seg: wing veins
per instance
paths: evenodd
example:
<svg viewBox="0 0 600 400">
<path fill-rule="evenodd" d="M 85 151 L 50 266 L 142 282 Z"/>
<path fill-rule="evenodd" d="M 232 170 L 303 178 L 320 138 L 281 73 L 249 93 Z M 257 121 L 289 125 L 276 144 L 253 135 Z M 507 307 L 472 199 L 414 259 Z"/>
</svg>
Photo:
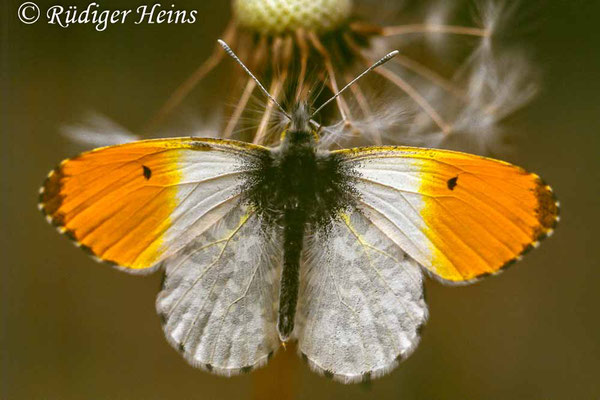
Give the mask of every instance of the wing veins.
<svg viewBox="0 0 600 400">
<path fill-rule="evenodd" d="M 217 208 L 233 200 L 239 196 L 239 194 L 229 197 L 210 208 L 205 212 L 194 220 L 190 225 L 191 226 L 193 225 L 212 211 Z M 170 224 L 168 226 L 164 226 L 157 234 L 155 239 L 147 246 L 147 248 L 151 246 L 156 241 L 161 239 L 163 234 L 171 227 L 182 217 L 183 217 L 184 213 L 181 214 L 181 215 L 174 219 L 170 221 L 169 220 Z M 135 262 L 142 255 L 145 250 L 140 251 L 136 257 Z M 180 248 L 184 246 L 186 244 L 181 244 Z"/>
<path fill-rule="evenodd" d="M 105 253 L 116 246 L 128 237 L 134 230 L 140 226 L 139 223 L 138 225 L 134 225 L 127 229 L 127 231 L 106 247 L 103 252 L 98 256 L 102 258 Z M 156 200 L 156 196 L 153 196 L 144 203 L 134 211 L 128 214 L 123 223 L 130 221 L 133 217 L 147 205 Z M 104 219 L 100 225 L 94 228 L 95 230 L 108 221 L 109 218 Z M 117 209 L 111 216 L 121 211 L 121 209 Z M 138 257 L 145 249 L 145 248 L 136 256 L 135 261 Z M 148 247 L 152 245 L 155 240 L 152 240 L 148 246 Z M 161 189 L 159 195 L 162 191 L 166 189 Z M 161 233 L 156 236 L 161 236 Z"/>
<path fill-rule="evenodd" d="M 257 264 L 253 271 L 247 286 L 243 294 L 233 301 L 227 308 L 224 314 L 221 318 L 219 329 L 217 333 L 215 343 L 212 350 L 210 358 L 211 362 L 214 357 L 214 354 L 218 345 L 219 341 L 220 334 L 222 330 L 225 320 L 229 313 L 231 308 L 241 300 L 246 298 L 248 292 L 250 287 L 254 281 L 257 272 L 260 266 L 260 263 Z"/>
<path fill-rule="evenodd" d="M 166 188 L 182 186 L 193 185 L 200 185 L 200 184 L 212 181 L 219 180 L 219 179 L 237 175 L 244 174 L 248 170 L 240 170 L 218 175 L 212 176 L 202 180 L 185 182 L 181 182 L 174 184 L 163 185 L 151 184 L 147 184 L 143 186 L 144 188 L 149 187 L 155 187 Z"/>
<path fill-rule="evenodd" d="M 203 277 L 222 257 L 230 241 L 234 237 L 250 218 L 254 214 L 246 214 L 242 216 L 240 224 L 233 230 L 227 239 L 224 245 L 216 259 L 208 266 L 204 269 L 200 275 L 176 302 L 166 316 L 170 317 L 173 311 L 178 307 L 180 303 Z"/>
<path fill-rule="evenodd" d="M 323 290 L 326 285 L 327 280 L 322 280 L 322 281 L 318 283 L 318 292 L 316 292 L 320 295 L 316 298 L 318 298 L 318 307 L 312 309 L 317 310 L 320 308 L 322 302 L 323 296 L 321 296 Z M 310 338 L 315 338 L 314 331 L 316 324 L 316 317 L 315 319 L 313 315 L 313 318 L 310 325 Z M 309 314 L 311 311 L 310 309 L 307 314 L 307 320 Z M 305 284 L 309 287 L 310 287 L 308 282 Z M 311 340 L 311 348 L 313 344 Z"/>
<path fill-rule="evenodd" d="M 482 225 L 480 223 L 473 219 L 471 219 L 472 223 L 476 224 L 477 225 L 483 230 L 489 234 L 493 239 L 503 247 L 509 251 L 510 253 L 514 253 L 514 251 L 505 243 L 493 234 L 493 232 L 489 230 Z M 448 213 L 449 214 L 456 218 L 455 214 L 447 207 L 438 201 L 439 206 L 440 206 L 445 209 Z M 464 241 L 462 242 L 466 245 Z"/>
<path fill-rule="evenodd" d="M 351 234 L 355 237 L 357 241 L 363 249 L 363 251 L 369 262 L 369 266 L 375 271 L 378 277 L 382 282 L 387 289 L 391 292 L 405 311 L 406 315 L 408 315 L 410 319 L 416 327 L 418 325 L 409 311 L 400 299 L 398 295 L 389 284 L 383 277 L 378 268 L 374 264 L 367 250 L 366 243 L 354 229 L 351 225 L 349 220 L 347 218 L 343 218 L 345 225 Z M 386 328 L 391 332 L 386 322 Z M 387 255 L 384 251 L 382 253 Z"/>
<path fill-rule="evenodd" d="M 405 215 L 406 219 L 419 231 L 433 244 L 438 248 L 440 247 L 434 243 L 436 242 L 448 244 L 437 235 L 434 237 L 429 229 L 423 229 L 419 226 L 409 217 Z M 408 236 L 395 222 L 386 217 L 387 220 L 399 230 L 418 248 L 419 248 L 415 241 Z M 386 214 L 375 207 L 362 200 L 360 200 L 361 203 L 376 211 L 381 215 L 385 215 Z M 404 200 L 414 212 L 414 207 L 410 204 L 404 195 L 400 192 L 399 192 Z M 454 263 L 450 262 L 455 270 L 462 276 L 462 274 L 454 265 Z M 374 195 L 372 196 L 382 199 L 378 196 Z M 384 201 L 383 203 L 387 204 L 389 203 Z M 425 259 L 428 257 L 424 257 Z"/>
<path fill-rule="evenodd" d="M 440 198 L 451 198 L 466 204 L 470 206 L 470 203 L 460 197 L 452 195 L 433 196 L 412 191 L 401 190 L 392 186 L 380 182 L 358 177 L 361 180 L 384 187 L 399 193 L 417 214 L 420 214 L 405 197 L 403 193 L 411 193 L 431 198 L 440 204 L 439 201 Z M 525 230 L 500 212 L 494 209 L 480 200 L 478 199 L 467 191 L 468 197 L 476 201 L 484 206 L 483 208 L 488 210 L 484 213 L 489 216 L 491 210 L 493 214 L 499 215 L 503 219 L 512 225 L 518 230 L 525 234 L 526 238 L 530 236 Z M 492 201 L 499 205 L 494 199 L 489 199 Z M 380 197 L 373 194 L 373 196 L 380 198 Z M 504 210 L 505 206 L 500 205 Z M 414 223 L 413 226 L 418 227 Z M 495 218 L 489 218 L 493 220 Z"/>
<path fill-rule="evenodd" d="M 225 250 L 226 246 L 231 238 L 236 234 L 250 217 L 251 215 L 246 214 L 240 218 L 243 220 L 247 215 L 247 219 L 240 224 L 232 233 L 229 238 L 226 239 L 226 243 L 227 242 L 216 260 L 202 272 L 201 276 L 198 277 L 190 287 L 180 298 L 168 313 L 168 316 L 170 316 L 172 312 L 179 304 L 188 293 L 197 283 L 210 268 L 219 260 Z M 180 345 L 184 348 L 191 335 L 192 330 L 193 330 L 209 299 L 213 293 L 217 283 L 220 279 L 221 274 L 222 270 L 219 270 L 219 274 L 211 286 L 208 295 L 204 299 L 200 308 L 191 324 L 186 333 Z M 204 249 L 208 246 L 203 246 Z M 224 241 L 222 239 L 218 241 Z M 211 357 L 212 360 L 212 354 Z"/>
<path fill-rule="evenodd" d="M 352 315 L 360 326 L 360 319 L 357 312 L 349 305 L 342 299 L 339 288 L 328 264 L 325 263 L 327 270 L 328 274 L 330 277 L 334 286 L 338 300 L 341 304 L 351 311 Z M 363 330 L 359 329 L 359 335 L 361 343 L 361 347 L 363 352 L 363 356 L 369 367 L 369 369 L 372 369 L 372 363 L 366 360 L 368 359 L 367 354 L 366 346 L 365 345 L 365 341 L 362 335 L 361 331 Z M 337 330 L 336 335 L 337 337 Z"/>
<path fill-rule="evenodd" d="M 396 224 L 383 213 L 376 208 L 361 200 L 360 202 L 365 206 L 376 212 L 378 214 L 383 218 L 384 218 L 392 225 L 401 232 L 406 237 L 408 241 L 412 242 L 415 247 L 419 252 L 422 259 L 427 261 L 428 257 L 422 252 L 422 250 L 419 245 Z M 448 260 L 447 261 L 457 273 L 465 279 L 465 276 L 456 267 L 453 263 Z M 393 242 L 396 243 L 391 237 L 381 230 L 381 232 Z M 426 237 L 430 240 L 428 234 L 420 230 L 420 231 L 424 233 Z M 365 217 L 373 223 L 374 223 L 366 214 Z M 423 262 L 419 264 L 424 265 Z"/>
<path fill-rule="evenodd" d="M 86 195 L 77 205 L 72 208 L 72 210 L 64 214 L 74 214 L 71 219 L 73 219 L 80 215 L 91 207 L 98 204 L 106 197 L 116 192 L 113 190 L 108 190 L 111 185 L 117 184 L 121 187 L 125 186 L 137 179 L 137 176 L 133 176 L 123 175 L 118 181 L 110 183 L 104 186 L 100 190 L 96 191 L 92 194 Z M 74 202 L 74 200 L 84 196 L 85 192 L 82 192 L 78 194 L 71 197 L 69 201 Z M 93 202 L 89 204 L 85 205 L 84 203 L 89 202 L 90 199 L 98 195 L 100 196 Z M 126 194 L 130 194 L 139 188 L 130 189 L 130 191 Z"/>
</svg>

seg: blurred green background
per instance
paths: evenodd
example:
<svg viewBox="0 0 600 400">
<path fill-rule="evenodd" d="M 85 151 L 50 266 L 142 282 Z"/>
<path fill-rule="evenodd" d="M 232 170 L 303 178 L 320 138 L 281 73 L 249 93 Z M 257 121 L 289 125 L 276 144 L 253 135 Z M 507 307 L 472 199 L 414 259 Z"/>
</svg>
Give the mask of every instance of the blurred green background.
<svg viewBox="0 0 600 400">
<path fill-rule="evenodd" d="M 41 22 L 26 26 L 17 20 L 16 11 L 21 2 L 3 0 L 1 7 L 1 178 L 0 361 L 0 398 L 5 399 L 195 399 L 260 398 L 267 392 L 274 398 L 318 399 L 322 398 L 445 399 L 600 399 L 600 254 L 597 243 L 600 211 L 600 9 L 598 1 L 540 1 L 531 17 L 535 29 L 525 39 L 535 65 L 542 70 L 543 89 L 533 103 L 510 119 L 515 152 L 503 158 L 541 174 L 554 188 L 562 204 L 562 219 L 554 236 L 516 266 L 500 276 L 467 287 L 445 287 L 433 281 L 426 282 L 430 319 L 416 353 L 391 373 L 369 385 L 344 386 L 313 374 L 297 357 L 281 352 L 267 368 L 248 375 L 225 379 L 191 368 L 165 340 L 153 306 L 161 276 L 133 277 L 94 262 L 51 228 L 36 209 L 38 188 L 51 168 L 74 151 L 72 145 L 58 133 L 62 125 L 79 120 L 89 110 L 99 111 L 134 131 L 144 124 L 168 96 L 210 52 L 229 19 L 228 1 L 175 1 L 177 8 L 198 9 L 198 22 L 192 25 L 115 25 L 100 33 L 88 25 L 64 29 Z M 220 84 L 210 79 L 191 100 L 200 113 L 207 102 L 230 104 L 231 99 L 213 98 L 208 94 Z M 126 9 L 140 6 L 139 0 L 103 1 L 103 7 Z M 56 2 L 38 1 L 42 11 Z M 60 3 L 87 5 L 76 1 Z"/>
</svg>

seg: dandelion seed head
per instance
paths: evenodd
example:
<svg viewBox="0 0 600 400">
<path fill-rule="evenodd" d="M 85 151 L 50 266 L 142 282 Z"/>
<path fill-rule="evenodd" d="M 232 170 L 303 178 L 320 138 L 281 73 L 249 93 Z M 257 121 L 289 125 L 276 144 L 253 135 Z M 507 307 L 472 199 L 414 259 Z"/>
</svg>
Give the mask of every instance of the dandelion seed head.
<svg viewBox="0 0 600 400">
<path fill-rule="evenodd" d="M 450 16 L 453 10 L 452 7 L 452 2 L 444 1 L 438 1 L 431 4 L 428 8 L 426 16 L 424 21 L 425 25 L 434 26 L 441 26 L 446 24 L 450 20 Z M 449 37 L 439 32 L 432 31 L 425 34 L 427 41 L 437 49 L 443 49 L 442 46 L 448 42 Z"/>
<path fill-rule="evenodd" d="M 265 34 L 281 34 L 285 32 L 293 32 L 300 27 L 320 33 L 333 30 L 346 21 L 352 12 L 352 0 L 233 0 L 233 9 L 236 21 L 241 26 Z"/>
<path fill-rule="evenodd" d="M 482 47 L 472 66 L 470 76 L 467 83 L 467 92 L 468 100 L 464 108 L 457 113 L 454 124 L 457 134 L 467 135 L 470 141 L 478 144 L 477 152 L 482 152 L 486 149 L 501 146 L 502 131 L 500 124 L 506 117 L 530 102 L 537 92 L 538 87 L 537 80 L 538 74 L 532 67 L 523 53 L 516 50 L 508 50 L 494 54 L 487 47 Z"/>
<path fill-rule="evenodd" d="M 450 148 L 482 154 L 506 151 L 502 121 L 508 116 L 529 102 L 536 93 L 538 73 L 531 66 L 525 54 L 517 50 L 492 51 L 491 47 L 481 46 L 453 77 L 451 82 L 462 91 L 455 96 L 451 96 L 442 88 L 416 80 L 409 81 L 418 88 L 423 96 L 447 123 L 450 128 L 448 132 L 442 132 L 426 112 L 417 108 L 409 108 L 413 113 L 407 130 L 398 130 L 396 138 L 404 144 L 420 146 Z"/>
<path fill-rule="evenodd" d="M 516 12 L 512 1 L 509 8 L 503 0 L 476 0 L 471 20 L 461 7 L 466 4 L 441 1 L 430 3 L 386 0 L 232 0 L 234 19 L 222 36 L 277 101 L 287 110 L 308 94 L 310 104 L 317 107 L 383 55 L 399 49 L 397 57 L 367 75 L 320 112 L 316 119 L 321 125 L 321 146 L 331 148 L 386 144 L 452 148 L 486 154 L 502 142 L 501 120 L 530 100 L 535 93 L 534 74 L 523 54 L 498 50 L 505 47 L 496 36 L 498 30 L 511 32 Z M 238 139 L 268 146 L 276 146 L 287 121 L 272 102 L 263 102 L 256 108 L 257 86 L 238 65 L 231 64 L 227 82 L 223 87 L 229 90 L 228 98 L 235 103 L 224 112 L 221 137 Z M 189 83 L 200 79 L 225 59 L 219 47 L 191 79 L 183 84 L 166 103 L 160 115 L 170 112 L 196 83 Z"/>
<path fill-rule="evenodd" d="M 518 21 L 515 17 L 516 10 L 519 8 L 520 1 L 515 1 L 511 3 L 500 0 L 489 0 L 485 1 L 479 1 L 474 3 L 473 18 L 474 21 L 488 32 L 488 38 L 496 35 L 501 31 L 507 28 L 507 25 L 516 25 L 510 22 L 526 22 L 524 21 Z M 488 40 L 485 44 L 490 44 Z"/>
</svg>

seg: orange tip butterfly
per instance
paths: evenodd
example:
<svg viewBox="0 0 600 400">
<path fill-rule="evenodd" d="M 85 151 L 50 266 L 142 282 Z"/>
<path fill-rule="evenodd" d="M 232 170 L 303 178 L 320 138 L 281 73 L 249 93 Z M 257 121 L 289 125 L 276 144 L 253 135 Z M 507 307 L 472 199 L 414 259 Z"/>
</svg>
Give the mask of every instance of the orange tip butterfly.
<svg viewBox="0 0 600 400">
<path fill-rule="evenodd" d="M 552 232 L 558 219 L 558 204 L 550 187 L 534 174 L 505 162 L 453 151 L 394 146 L 368 147 L 329 151 L 317 149 L 318 125 L 303 103 L 291 110 L 281 144 L 274 149 L 232 140 L 189 138 L 147 140 L 96 149 L 66 160 L 50 173 L 40 191 L 40 208 L 52 224 L 97 259 L 131 273 L 144 274 L 163 268 L 166 277 L 155 304 L 168 340 L 194 365 L 221 375 L 235 375 L 265 364 L 282 343 L 297 339 L 299 352 L 314 370 L 343 382 L 355 382 L 384 375 L 415 349 L 428 314 L 423 291 L 424 271 L 449 284 L 469 283 L 502 270 Z M 395 52 L 383 58 L 364 73 L 391 59 Z M 221 42 L 226 51 L 241 63 L 225 43 Z"/>
</svg>

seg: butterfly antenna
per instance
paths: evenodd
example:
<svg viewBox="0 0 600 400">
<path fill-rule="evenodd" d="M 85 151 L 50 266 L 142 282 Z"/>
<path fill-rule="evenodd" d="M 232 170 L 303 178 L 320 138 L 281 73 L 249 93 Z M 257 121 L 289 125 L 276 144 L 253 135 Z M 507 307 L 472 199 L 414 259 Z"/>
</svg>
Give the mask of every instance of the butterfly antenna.
<svg viewBox="0 0 600 400">
<path fill-rule="evenodd" d="M 292 118 L 278 102 L 267 90 L 245 65 L 227 44 L 227 43 L 220 39 L 218 39 L 218 43 L 222 46 L 226 53 L 231 57 L 238 63 L 239 63 L 244 70 L 256 83 L 263 92 L 279 109 L 290 121 Z"/>
<path fill-rule="evenodd" d="M 320 111 L 327 105 L 338 97 L 347 89 L 364 76 L 374 69 L 384 64 L 397 55 L 400 51 L 396 50 L 389 53 L 380 59 L 368 68 L 346 85 L 333 96 L 314 111 L 310 117 L 312 119 Z"/>
</svg>

